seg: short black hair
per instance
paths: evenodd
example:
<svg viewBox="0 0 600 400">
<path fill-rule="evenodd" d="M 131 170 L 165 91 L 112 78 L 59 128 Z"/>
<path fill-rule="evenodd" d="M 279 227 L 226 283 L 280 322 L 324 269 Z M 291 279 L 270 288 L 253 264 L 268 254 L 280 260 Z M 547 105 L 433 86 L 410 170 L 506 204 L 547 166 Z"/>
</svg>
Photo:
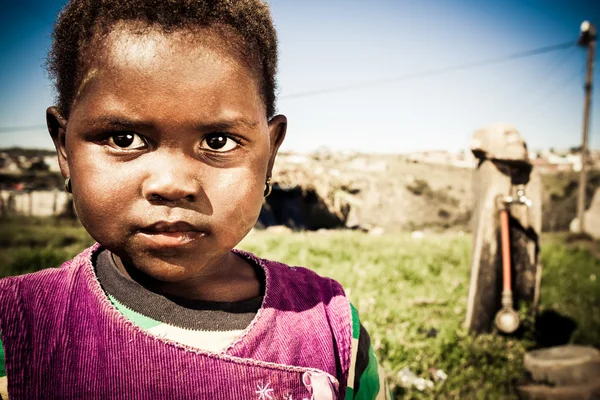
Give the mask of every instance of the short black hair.
<svg viewBox="0 0 600 400">
<path fill-rule="evenodd" d="M 71 0 L 62 11 L 54 28 L 52 44 L 47 64 L 49 73 L 54 82 L 58 94 L 57 107 L 66 119 L 69 116 L 74 99 L 84 73 L 84 55 L 93 39 L 99 34 L 105 33 L 119 21 L 140 23 L 169 32 L 185 29 L 210 28 L 216 26 L 224 27 L 235 34 L 244 49 L 243 53 L 248 64 L 255 69 L 260 81 L 261 91 L 268 118 L 275 114 L 275 101 L 277 58 L 277 39 L 268 5 L 261 0 Z"/>
</svg>

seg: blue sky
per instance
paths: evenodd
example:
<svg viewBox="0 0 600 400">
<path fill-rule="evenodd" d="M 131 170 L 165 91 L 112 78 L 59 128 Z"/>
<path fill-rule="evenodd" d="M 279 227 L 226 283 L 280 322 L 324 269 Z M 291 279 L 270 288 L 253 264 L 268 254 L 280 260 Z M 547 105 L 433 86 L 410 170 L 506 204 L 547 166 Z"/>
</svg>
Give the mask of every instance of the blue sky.
<svg viewBox="0 0 600 400">
<path fill-rule="evenodd" d="M 269 0 L 280 39 L 279 96 L 278 111 L 288 116 L 289 124 L 284 150 L 308 151 L 326 147 L 335 150 L 395 153 L 432 149 L 460 150 L 467 147 L 469 139 L 476 129 L 494 122 L 510 122 L 519 129 L 531 148 L 565 148 L 580 145 L 583 115 L 583 86 L 586 51 L 576 47 L 516 60 L 433 76 L 361 87 L 350 90 L 305 97 L 294 97 L 297 93 L 395 77 L 489 59 L 577 39 L 580 23 L 587 19 L 600 25 L 600 2 L 592 0 L 369 0 Z M 49 45 L 52 25 L 64 1 L 44 0 L 22 0 L 4 5 L 0 21 L 0 85 L 0 127 L 45 125 L 45 108 L 53 103 L 53 91 L 43 66 Z M 28 131 L 0 132 L 0 146 L 52 147 L 47 132 L 42 128 Z M 590 145 L 600 149 L 600 96 L 596 90 L 592 107 Z M 594 76 L 600 78 L 599 65 Z"/>
</svg>

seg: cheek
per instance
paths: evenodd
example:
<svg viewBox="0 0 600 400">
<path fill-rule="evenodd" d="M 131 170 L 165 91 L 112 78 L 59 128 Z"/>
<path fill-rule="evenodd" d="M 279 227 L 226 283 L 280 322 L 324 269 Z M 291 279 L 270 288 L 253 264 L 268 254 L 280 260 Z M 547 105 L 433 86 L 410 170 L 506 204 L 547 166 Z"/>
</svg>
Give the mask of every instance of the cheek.
<svg viewBox="0 0 600 400">
<path fill-rule="evenodd" d="M 74 204 L 76 211 L 83 225 L 94 238 L 99 241 L 108 233 L 104 231 L 110 231 L 110 235 L 118 234 L 111 226 L 119 222 L 121 213 L 127 212 L 127 206 L 135 196 L 136 191 L 135 180 L 136 182 L 135 171 L 127 168 L 111 168 L 109 163 L 98 162 L 98 158 L 81 156 L 70 159 L 70 165 Z M 97 162 L 90 162 L 93 158 Z"/>
<path fill-rule="evenodd" d="M 264 185 L 262 174 L 249 173 L 241 174 L 236 174 L 234 170 L 227 173 L 221 173 L 217 185 L 214 186 L 215 194 L 212 201 L 216 216 L 220 221 L 219 225 L 223 227 L 223 230 L 231 232 L 232 239 L 240 240 L 255 224 L 260 212 L 263 201 Z"/>
</svg>

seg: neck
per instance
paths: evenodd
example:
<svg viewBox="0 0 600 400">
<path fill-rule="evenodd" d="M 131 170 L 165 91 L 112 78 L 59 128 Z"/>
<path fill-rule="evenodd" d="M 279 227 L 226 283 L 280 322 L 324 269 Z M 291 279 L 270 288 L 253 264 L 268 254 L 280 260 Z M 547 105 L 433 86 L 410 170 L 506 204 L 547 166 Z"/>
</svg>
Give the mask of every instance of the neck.
<svg viewBox="0 0 600 400">
<path fill-rule="evenodd" d="M 123 260 L 113 253 L 110 254 L 118 270 L 126 277 L 136 282 L 149 291 L 169 297 L 175 297 L 193 300 L 228 302 L 244 301 L 261 295 L 261 281 L 257 276 L 254 267 L 247 261 L 229 251 L 212 270 L 220 273 L 205 274 L 191 277 L 182 281 L 170 282 L 160 281 L 146 274 L 132 264 Z"/>
</svg>

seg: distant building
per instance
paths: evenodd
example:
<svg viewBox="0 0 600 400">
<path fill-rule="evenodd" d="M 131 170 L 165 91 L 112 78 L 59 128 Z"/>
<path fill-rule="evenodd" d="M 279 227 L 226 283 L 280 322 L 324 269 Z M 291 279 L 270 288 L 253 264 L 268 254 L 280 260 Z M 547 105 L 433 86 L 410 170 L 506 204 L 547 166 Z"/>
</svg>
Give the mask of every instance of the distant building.
<svg viewBox="0 0 600 400">
<path fill-rule="evenodd" d="M 22 172 L 17 163 L 15 162 L 11 159 L 7 157 L 8 158 L 0 158 L 0 173 L 7 174 L 19 174 Z"/>
<path fill-rule="evenodd" d="M 56 190 L 51 191 L 45 190 L 32 191 L 14 190 L 0 190 L 0 215 L 4 216 L 11 215 L 18 215 L 44 217 L 60 215 L 68 211 L 71 196 L 67 192 Z"/>
<path fill-rule="evenodd" d="M 51 172 L 60 172 L 60 168 L 58 162 L 58 158 L 55 154 L 54 156 L 47 156 L 43 158 L 44 163 L 48 166 L 48 170 Z"/>
</svg>

